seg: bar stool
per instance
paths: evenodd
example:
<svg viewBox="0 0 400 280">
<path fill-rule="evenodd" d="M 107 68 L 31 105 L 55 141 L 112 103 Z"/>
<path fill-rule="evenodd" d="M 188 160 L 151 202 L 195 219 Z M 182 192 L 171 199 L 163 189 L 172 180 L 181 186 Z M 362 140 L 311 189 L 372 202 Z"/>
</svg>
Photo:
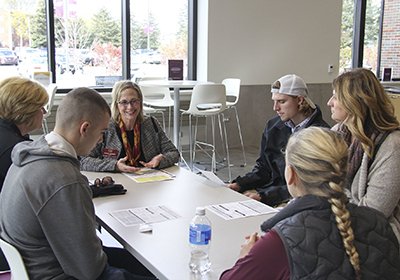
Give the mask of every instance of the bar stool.
<svg viewBox="0 0 400 280">
<path fill-rule="evenodd" d="M 227 104 L 227 109 L 233 109 L 235 113 L 236 117 L 237 126 L 243 155 L 243 159 L 244 161 L 242 167 L 246 166 L 246 159 L 243 140 L 238 114 L 236 106 L 239 100 L 240 88 L 241 80 L 236 78 L 227 78 L 222 81 L 222 84 L 224 84 L 226 88 Z"/>
<path fill-rule="evenodd" d="M 170 91 L 168 87 L 156 86 L 152 86 L 142 85 L 140 86 L 143 96 L 143 104 L 148 107 L 156 109 L 168 109 L 168 135 L 170 135 L 171 123 L 171 109 L 174 105 L 174 101 L 171 97 Z M 164 121 L 164 132 L 165 130 L 165 119 Z"/>
<path fill-rule="evenodd" d="M 231 179 L 229 152 L 227 145 L 227 137 L 225 124 L 222 120 L 223 127 L 221 125 L 221 121 L 220 117 L 224 118 L 223 113 L 226 108 L 226 92 L 224 84 L 200 84 L 195 86 L 192 93 L 189 107 L 186 111 L 182 111 L 182 115 L 189 115 L 189 142 L 190 164 L 190 168 L 193 172 L 193 165 L 196 147 L 206 146 L 211 148 L 212 152 L 211 157 L 211 171 L 215 172 L 216 170 L 215 132 L 215 117 L 218 117 L 220 130 L 223 128 L 225 147 L 226 147 L 228 167 L 229 177 Z M 199 117 L 211 117 L 212 143 L 208 143 L 197 140 L 197 125 Z M 192 116 L 196 117 L 196 122 L 194 136 L 192 138 Z"/>
</svg>

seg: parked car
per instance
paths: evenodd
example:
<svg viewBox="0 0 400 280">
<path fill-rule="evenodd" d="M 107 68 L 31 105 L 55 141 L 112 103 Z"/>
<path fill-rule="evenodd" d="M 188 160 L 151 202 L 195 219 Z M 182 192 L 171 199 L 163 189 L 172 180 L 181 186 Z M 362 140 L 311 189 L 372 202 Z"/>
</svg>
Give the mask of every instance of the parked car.
<svg viewBox="0 0 400 280">
<path fill-rule="evenodd" d="M 5 48 L 0 48 L 0 65 L 18 65 L 18 56 L 12 50 Z"/>
<path fill-rule="evenodd" d="M 65 55 L 58 55 L 57 53 L 56 58 L 56 62 L 57 68 L 60 74 L 64 74 L 67 71 L 71 72 L 74 75 L 77 69 L 78 68 L 82 69 L 80 68 L 82 67 L 77 67 L 72 63 L 67 63 L 67 59 L 66 59 Z"/>
<path fill-rule="evenodd" d="M 33 57 L 30 61 L 29 63 L 30 67 L 33 71 L 34 72 L 48 71 L 48 64 L 47 57 Z"/>
<path fill-rule="evenodd" d="M 81 53 L 80 60 L 82 64 L 87 65 L 94 66 L 95 64 L 95 59 L 93 53 L 88 50 L 81 50 Z"/>
<path fill-rule="evenodd" d="M 145 63 L 152 64 L 161 64 L 161 55 L 158 51 L 154 51 L 156 52 L 153 52 L 146 54 Z"/>
</svg>

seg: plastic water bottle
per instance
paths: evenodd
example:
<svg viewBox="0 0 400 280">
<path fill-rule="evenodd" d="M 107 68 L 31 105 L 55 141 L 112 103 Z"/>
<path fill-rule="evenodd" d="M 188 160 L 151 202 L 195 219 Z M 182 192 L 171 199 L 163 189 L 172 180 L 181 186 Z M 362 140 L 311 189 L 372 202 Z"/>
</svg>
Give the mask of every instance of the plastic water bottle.
<svg viewBox="0 0 400 280">
<path fill-rule="evenodd" d="M 205 215 L 205 207 L 197 207 L 195 216 L 192 220 L 190 224 L 190 228 L 189 239 L 191 250 L 191 256 L 189 264 L 191 271 L 197 274 L 205 274 L 210 270 L 211 264 L 208 253 L 209 253 L 209 250 L 211 238 L 211 224 L 209 220 Z"/>
</svg>

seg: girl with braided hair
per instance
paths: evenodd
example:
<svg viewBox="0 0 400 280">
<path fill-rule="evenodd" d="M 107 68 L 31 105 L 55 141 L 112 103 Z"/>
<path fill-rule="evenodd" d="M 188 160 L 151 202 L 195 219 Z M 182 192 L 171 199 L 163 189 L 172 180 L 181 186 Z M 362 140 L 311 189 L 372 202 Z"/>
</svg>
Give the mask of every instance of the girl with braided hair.
<svg viewBox="0 0 400 280">
<path fill-rule="evenodd" d="M 285 156 L 286 160 L 285 177 L 290 193 L 295 199 L 273 217 L 262 224 L 261 229 L 266 233 L 259 237 L 257 233 L 252 234 L 242 246 L 241 257 L 232 268 L 220 275 L 222 280 L 233 279 L 362 279 L 400 279 L 399 245 L 390 225 L 381 213 L 373 209 L 348 203 L 344 188 L 347 169 L 348 147 L 342 136 L 335 132 L 324 128 L 310 127 L 293 134 L 288 143 Z"/>
</svg>

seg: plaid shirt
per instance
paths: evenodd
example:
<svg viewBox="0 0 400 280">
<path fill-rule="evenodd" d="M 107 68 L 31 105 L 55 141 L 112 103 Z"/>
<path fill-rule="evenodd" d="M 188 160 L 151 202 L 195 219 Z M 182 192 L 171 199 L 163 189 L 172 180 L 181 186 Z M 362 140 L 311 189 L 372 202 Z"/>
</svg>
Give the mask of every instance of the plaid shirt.
<svg viewBox="0 0 400 280">
<path fill-rule="evenodd" d="M 317 113 L 317 110 L 313 110 L 315 111 L 308 117 L 298 124 L 296 125 L 290 120 L 286 122 L 285 121 L 285 125 L 291 128 L 292 133 L 294 133 L 306 127 L 308 122 L 309 122 L 312 117 Z"/>
</svg>

